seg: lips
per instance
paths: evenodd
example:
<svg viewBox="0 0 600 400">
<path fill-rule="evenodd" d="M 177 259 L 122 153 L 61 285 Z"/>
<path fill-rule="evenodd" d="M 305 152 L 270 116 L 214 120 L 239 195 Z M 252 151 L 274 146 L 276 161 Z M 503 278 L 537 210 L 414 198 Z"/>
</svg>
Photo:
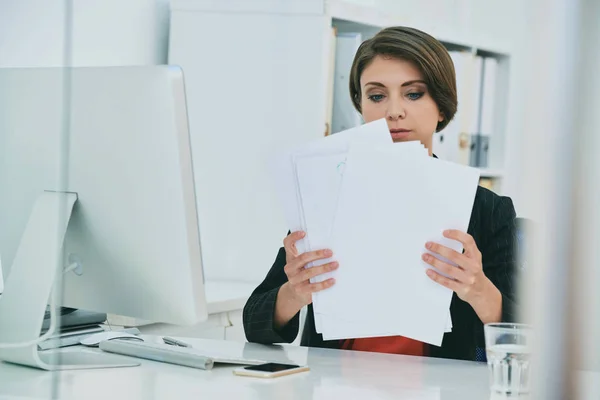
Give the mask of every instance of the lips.
<svg viewBox="0 0 600 400">
<path fill-rule="evenodd" d="M 411 132 L 411 130 L 405 129 L 390 129 L 390 133 L 394 141 L 395 140 L 400 140 L 405 139 L 410 136 Z"/>
</svg>

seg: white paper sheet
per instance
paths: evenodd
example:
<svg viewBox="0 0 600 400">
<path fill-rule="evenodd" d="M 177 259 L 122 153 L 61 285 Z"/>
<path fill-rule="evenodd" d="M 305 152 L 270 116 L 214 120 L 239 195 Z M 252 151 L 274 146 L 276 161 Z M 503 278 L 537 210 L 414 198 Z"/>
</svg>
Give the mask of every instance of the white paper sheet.
<svg viewBox="0 0 600 400">
<path fill-rule="evenodd" d="M 310 250 L 322 249 L 331 246 L 331 232 L 336 211 L 340 189 L 348 152 L 348 148 L 344 149 L 340 148 L 315 149 L 296 151 L 292 156 L 297 181 L 296 188 L 300 224 L 308 234 L 305 242 L 310 244 Z M 354 146 L 359 146 L 363 149 L 370 148 L 383 152 L 388 152 L 404 159 L 419 157 L 428 157 L 427 150 L 418 142 L 411 142 L 394 145 L 388 133 L 386 140 L 373 140 L 377 135 L 366 136 L 357 137 L 350 143 Z M 319 265 L 329 261 L 323 261 L 314 265 Z"/>
<path fill-rule="evenodd" d="M 402 170 L 409 174 L 417 172 L 420 160 L 426 163 L 440 161 L 429 158 L 425 148 L 418 142 L 393 144 L 384 119 L 328 137 L 317 140 L 282 154 L 272 165 L 279 194 L 284 205 L 285 216 L 291 231 L 304 230 L 308 233 L 306 239 L 297 243 L 299 252 L 328 248 L 334 248 L 334 259 L 339 260 L 333 236 L 334 220 L 339 213 L 338 204 L 345 169 L 348 163 L 348 151 L 352 147 L 352 154 L 377 154 L 374 158 L 394 159 L 396 163 L 390 161 L 401 175 Z M 402 335 L 434 344 L 440 342 L 444 331 L 451 331 L 452 323 L 447 307 L 444 312 L 446 316 L 441 324 L 436 316 L 428 315 L 429 325 L 436 325 L 435 329 L 424 328 L 429 331 L 429 338 L 422 339 L 423 326 L 411 326 L 409 321 L 396 321 L 392 316 L 399 314 L 397 309 L 393 314 L 382 312 L 381 307 L 366 313 L 323 312 L 319 299 L 322 293 L 336 290 L 340 282 L 333 289 L 313 295 L 313 306 L 317 331 L 323 333 L 326 340 L 379 336 Z M 419 251 L 420 277 L 428 279 L 424 273 L 424 263 L 420 262 L 420 254 L 425 251 L 423 242 Z M 360 173 L 369 175 L 374 171 L 357 166 L 356 170 Z M 447 239 L 443 238 L 440 231 L 436 241 L 447 245 Z M 465 226 L 460 230 L 466 230 L 472 204 L 471 200 Z M 439 298 L 442 287 L 429 281 L 438 287 L 434 291 Z M 431 308 L 436 300 L 434 295 L 434 302 L 427 298 L 425 302 Z M 325 279 L 339 272 L 335 271 L 319 279 Z M 458 250 L 463 248 L 452 242 L 452 246 Z M 478 175 L 473 188 L 473 198 L 477 183 Z M 435 175 L 428 185 L 435 184 Z M 340 260 L 340 270 L 346 266 Z M 440 334 L 439 326 L 446 327 Z M 364 207 L 360 212 L 365 213 L 368 207 Z M 382 179 L 375 174 L 375 180 Z M 314 265 L 330 261 L 324 260 Z M 444 226 L 449 229 L 455 226 Z"/>
<path fill-rule="evenodd" d="M 345 163 L 348 153 L 341 153 L 329 155 L 306 155 L 295 157 L 296 169 L 301 196 L 306 231 L 308 235 L 306 240 L 310 249 L 331 248 L 331 232 Z M 315 293 L 313 297 L 313 311 L 320 322 L 321 331 L 326 340 L 331 340 L 352 337 L 352 338 L 371 337 L 375 334 L 371 329 L 365 329 L 365 324 L 360 319 L 346 320 L 338 318 L 334 315 L 322 315 L 319 310 L 319 293 Z M 426 150 L 419 142 L 410 142 L 383 147 L 374 147 L 381 151 L 390 151 L 398 156 L 409 157 L 429 157 Z M 453 326 L 449 310 L 445 332 L 451 332 Z M 314 282 L 323 281 L 336 273 L 328 273 L 319 276 Z M 396 332 L 380 331 L 375 336 L 395 336 Z M 314 267 L 331 261 L 333 258 L 315 262 Z"/>
<path fill-rule="evenodd" d="M 293 232 L 302 228 L 302 220 L 300 208 L 298 201 L 299 196 L 295 171 L 294 156 L 301 155 L 319 155 L 339 153 L 348 151 L 352 142 L 357 141 L 374 145 L 384 145 L 392 142 L 386 121 L 382 119 L 370 123 L 310 142 L 298 148 L 290 149 L 279 154 L 272 160 L 271 167 L 277 192 L 284 207 L 285 218 L 289 228 Z"/>
<path fill-rule="evenodd" d="M 305 241 L 306 251 L 331 248 L 331 232 L 333 225 L 344 168 L 347 156 L 347 151 L 340 153 L 331 152 L 327 155 L 322 151 L 317 154 L 309 152 L 303 152 L 293 156 L 298 182 L 301 209 L 299 213 L 304 221 L 304 230 L 308 233 Z M 362 323 L 358 321 L 347 321 L 331 315 L 325 317 L 320 313 L 319 298 L 319 292 L 313 294 L 313 308 L 318 332 L 329 336 L 326 326 L 331 326 L 337 336 L 339 332 L 354 337 L 364 337 Z M 391 140 L 384 146 L 367 140 L 359 142 L 355 140 L 352 145 L 362 147 L 369 146 L 374 149 L 389 152 L 406 159 L 416 157 L 428 157 L 428 153 L 424 146 L 418 142 L 411 142 L 399 144 L 392 144 Z M 327 273 L 312 279 L 311 282 L 319 282 L 329 278 L 336 273 Z M 314 262 L 311 266 L 317 266 L 333 261 L 335 257 Z M 386 332 L 381 332 L 380 336 L 384 336 Z"/>
<path fill-rule="evenodd" d="M 356 316 L 352 321 L 341 319 L 335 315 L 325 314 L 321 314 L 323 333 L 323 340 L 329 340 L 354 339 L 374 337 L 399 336 L 398 332 L 392 329 L 388 330 L 375 330 L 371 325 L 372 319 L 363 320 Z M 446 326 L 444 333 L 452 332 L 452 321 L 450 312 L 448 310 Z M 383 316 L 380 318 L 387 320 L 395 318 L 393 314 L 392 316 Z"/>
<path fill-rule="evenodd" d="M 300 192 L 302 212 L 304 219 L 304 226 L 307 233 L 306 241 L 310 250 L 314 250 L 330 248 L 331 231 L 335 215 L 345 162 L 347 157 L 347 152 L 329 155 L 295 157 L 296 169 Z M 311 280 L 313 282 L 319 282 L 328 278 L 332 274 L 323 274 Z M 332 259 L 314 261 L 313 266 L 321 265 L 331 261 Z"/>
<path fill-rule="evenodd" d="M 373 146 L 391 144 L 392 140 L 385 119 L 381 119 L 376 121 L 310 142 L 303 146 L 285 151 L 274 158 L 271 165 L 276 190 L 280 198 L 288 227 L 291 232 L 305 229 L 304 218 L 300 201 L 300 194 L 297 182 L 294 160 L 295 156 L 305 155 L 332 154 L 349 151 L 351 143 L 355 142 Z M 297 242 L 296 246 L 299 254 L 309 250 L 306 238 Z M 322 332 L 320 317 L 315 314 L 315 321 L 317 332 Z"/>
<path fill-rule="evenodd" d="M 366 330 L 370 329 L 376 337 L 382 332 L 391 332 L 431 344 L 440 345 L 446 326 L 452 292 L 430 280 L 425 273 L 427 266 L 421 259 L 425 243 L 432 240 L 460 251 L 461 244 L 442 237 L 443 229 L 467 230 L 479 176 L 478 170 L 430 158 L 415 157 L 411 159 L 398 156 L 392 152 L 353 147 L 347 158 L 332 235 L 334 256 L 340 263 L 340 269 L 336 273 L 336 285 L 320 294 L 319 305 L 320 313 L 351 321 L 359 316 Z M 396 315 L 398 319 L 389 319 L 390 315 Z"/>
</svg>

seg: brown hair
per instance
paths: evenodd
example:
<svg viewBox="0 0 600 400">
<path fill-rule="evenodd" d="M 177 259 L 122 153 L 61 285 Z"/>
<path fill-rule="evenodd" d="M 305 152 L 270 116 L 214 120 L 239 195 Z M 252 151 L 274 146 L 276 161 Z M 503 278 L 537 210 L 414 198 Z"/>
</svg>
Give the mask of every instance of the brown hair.
<svg viewBox="0 0 600 400">
<path fill-rule="evenodd" d="M 361 114 L 361 92 L 360 79 L 364 70 L 373 60 L 377 56 L 391 57 L 408 61 L 414 63 L 422 73 L 430 94 L 436 103 L 444 118 L 437 126 L 436 131 L 441 131 L 453 118 L 457 109 L 457 96 L 455 71 L 453 62 L 446 48 L 435 38 L 417 29 L 406 27 L 390 27 L 380 31 L 374 37 L 363 42 L 356 53 L 351 69 L 349 86 L 351 99 L 357 111 Z"/>
</svg>

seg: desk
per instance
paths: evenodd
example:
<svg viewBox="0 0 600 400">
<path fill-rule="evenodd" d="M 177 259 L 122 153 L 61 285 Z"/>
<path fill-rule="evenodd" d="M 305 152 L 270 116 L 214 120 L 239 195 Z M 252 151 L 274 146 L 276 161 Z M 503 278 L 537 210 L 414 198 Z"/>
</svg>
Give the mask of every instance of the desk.
<svg viewBox="0 0 600 400">
<path fill-rule="evenodd" d="M 141 367 L 99 370 L 68 371 L 52 373 L 6 364 L 0 364 L 0 399 L 4 400 L 3 396 L 10 396 L 22 400 L 49 398 L 54 381 L 61 400 L 115 400 L 120 399 L 135 400 L 174 399 L 178 400 L 227 399 L 275 399 L 354 399 L 477 400 L 489 400 L 487 365 L 478 363 L 339 350 L 309 348 L 294 346 L 266 346 L 248 343 L 199 339 L 186 339 L 198 349 L 205 346 L 232 354 L 265 358 L 274 361 L 308 364 L 312 371 L 270 380 L 235 376 L 231 373 L 235 367 L 227 365 L 217 365 L 212 371 L 206 371 L 143 360 Z M 148 339 L 159 340 L 155 336 Z"/>
<path fill-rule="evenodd" d="M 39 400 L 43 399 L 78 400 L 188 400 L 230 400 L 267 400 L 292 399 L 297 400 L 380 399 L 425 400 L 499 400 L 503 398 L 489 393 L 487 365 L 481 363 L 339 350 L 309 348 L 289 345 L 267 346 L 250 343 L 201 339 L 185 339 L 198 349 L 207 348 L 231 355 L 265 359 L 276 362 L 306 364 L 311 368 L 310 372 L 287 376 L 270 380 L 235 376 L 231 373 L 235 366 L 221 364 L 208 371 L 143 360 L 141 367 L 71 371 L 53 373 L 29 368 L 0 363 L 0 400 Z M 600 372 L 580 372 L 578 376 L 578 385 L 581 391 L 580 400 L 596 400 L 600 398 Z M 160 341 L 159 337 L 145 336 L 146 340 Z M 49 396 L 55 391 L 56 397 Z"/>
</svg>

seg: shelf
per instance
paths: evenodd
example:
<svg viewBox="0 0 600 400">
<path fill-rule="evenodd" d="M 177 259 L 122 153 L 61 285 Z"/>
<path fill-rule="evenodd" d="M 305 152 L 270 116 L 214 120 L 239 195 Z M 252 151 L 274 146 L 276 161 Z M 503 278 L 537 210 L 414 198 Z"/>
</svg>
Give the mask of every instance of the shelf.
<svg viewBox="0 0 600 400">
<path fill-rule="evenodd" d="M 499 169 L 480 168 L 480 174 L 481 178 L 493 178 L 491 179 L 502 178 L 504 175 L 504 171 Z"/>
<path fill-rule="evenodd" d="M 337 27 L 339 32 L 357 32 L 363 34 L 363 39 L 372 37 L 380 30 L 385 27 L 401 25 L 411 26 L 415 26 L 415 21 L 412 21 L 409 13 L 403 16 L 391 15 L 372 6 L 366 6 L 343 0 L 329 0 L 327 3 L 326 13 L 332 18 L 333 26 Z M 474 46 L 456 38 L 441 36 L 431 33 L 450 50 L 471 51 L 482 56 L 500 58 L 506 57 L 510 52 L 506 46 L 500 47 L 483 46 L 485 47 Z"/>
<path fill-rule="evenodd" d="M 384 27 L 401 24 L 403 22 L 397 18 L 390 17 L 389 15 L 379 11 L 373 7 L 364 6 L 341 0 L 331 0 L 327 2 L 327 13 L 331 18 L 349 22 L 351 27 L 352 23 L 357 24 L 371 26 L 369 27 L 380 29 Z"/>
</svg>

